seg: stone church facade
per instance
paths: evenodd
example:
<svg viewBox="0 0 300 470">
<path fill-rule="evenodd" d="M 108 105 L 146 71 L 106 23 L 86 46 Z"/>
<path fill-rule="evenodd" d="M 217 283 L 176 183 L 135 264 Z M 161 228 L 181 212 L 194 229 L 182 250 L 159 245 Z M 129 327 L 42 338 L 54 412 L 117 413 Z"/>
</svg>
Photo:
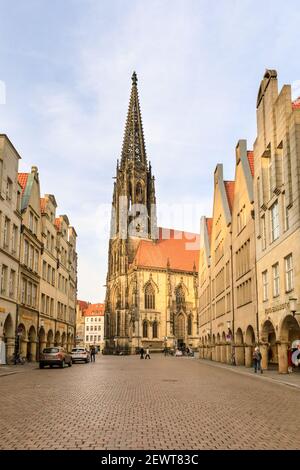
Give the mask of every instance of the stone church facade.
<svg viewBox="0 0 300 470">
<path fill-rule="evenodd" d="M 121 157 L 117 164 L 112 203 L 111 232 L 109 248 L 105 309 L 105 347 L 107 352 L 120 351 L 133 354 L 140 347 L 150 347 L 152 351 L 185 346 L 196 348 L 198 344 L 199 330 L 197 311 L 198 279 L 199 236 L 176 230 L 157 227 L 156 209 L 155 180 L 146 153 L 137 85 L 137 76 L 133 72 L 131 93 Z"/>
</svg>

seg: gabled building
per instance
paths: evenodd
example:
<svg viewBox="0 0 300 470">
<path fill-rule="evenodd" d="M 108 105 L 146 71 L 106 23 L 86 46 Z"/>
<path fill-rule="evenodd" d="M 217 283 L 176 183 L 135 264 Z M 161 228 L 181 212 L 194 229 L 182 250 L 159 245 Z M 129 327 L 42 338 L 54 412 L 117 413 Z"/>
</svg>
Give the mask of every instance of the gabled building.
<svg viewBox="0 0 300 470">
<path fill-rule="evenodd" d="M 1 134 L 0 137 L 0 364 L 12 359 L 15 348 L 15 339 L 18 304 L 19 257 L 20 245 L 21 209 L 21 187 L 18 181 L 18 168 L 20 156 L 7 136 Z"/>
<path fill-rule="evenodd" d="M 292 345 L 294 340 L 300 339 L 299 313 L 300 309 L 300 279 L 299 274 L 300 244 L 300 136 L 300 100 L 292 101 L 290 85 L 284 85 L 279 94 L 278 90 L 277 71 L 268 69 L 264 75 L 259 88 L 256 107 L 257 119 L 257 136 L 254 146 L 254 170 L 255 224 L 257 241 L 256 246 L 258 288 L 258 309 L 261 347 L 263 355 L 263 367 L 267 367 L 268 363 L 278 364 L 279 372 L 286 373 L 288 369 L 288 350 Z"/>
<path fill-rule="evenodd" d="M 237 365 L 245 365 L 250 368 L 252 364 L 252 357 L 255 346 L 259 341 L 259 336 L 257 316 L 257 295 L 256 262 L 255 252 L 256 244 L 254 217 L 254 192 L 253 188 L 254 162 L 253 152 L 247 150 L 247 144 L 246 140 L 240 140 L 236 147 L 235 181 L 232 214 L 232 227 L 233 277 L 233 295 L 232 329 L 235 348 L 234 356 Z"/>
<path fill-rule="evenodd" d="M 37 167 L 33 166 L 30 173 L 19 173 L 18 177 L 22 190 L 21 212 L 22 216 L 20 259 L 20 274 L 19 281 L 20 285 L 19 296 L 19 309 L 17 323 L 17 331 L 19 340 L 18 349 L 22 356 L 27 357 L 28 360 L 35 360 L 37 356 L 37 340 L 39 325 L 40 267 L 42 247 L 41 226 L 40 185 L 38 171 Z"/>
</svg>

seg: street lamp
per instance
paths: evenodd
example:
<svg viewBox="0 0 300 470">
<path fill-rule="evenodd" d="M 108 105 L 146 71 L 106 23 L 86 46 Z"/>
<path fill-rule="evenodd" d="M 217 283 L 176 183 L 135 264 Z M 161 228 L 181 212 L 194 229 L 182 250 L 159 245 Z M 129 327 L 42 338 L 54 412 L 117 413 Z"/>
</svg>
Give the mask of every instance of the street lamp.
<svg viewBox="0 0 300 470">
<path fill-rule="evenodd" d="M 291 312 L 294 317 L 296 316 L 294 315 L 300 315 L 300 312 L 296 312 L 297 308 L 297 298 L 293 297 L 290 297 L 289 300 L 289 307 Z"/>
</svg>

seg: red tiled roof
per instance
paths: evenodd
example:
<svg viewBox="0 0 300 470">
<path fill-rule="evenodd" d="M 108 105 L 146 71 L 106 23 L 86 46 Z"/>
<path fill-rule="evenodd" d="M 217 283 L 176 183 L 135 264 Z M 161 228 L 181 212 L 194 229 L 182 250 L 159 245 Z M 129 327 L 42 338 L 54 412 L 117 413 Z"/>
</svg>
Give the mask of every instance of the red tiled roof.
<svg viewBox="0 0 300 470">
<path fill-rule="evenodd" d="M 46 206 L 46 199 L 44 198 L 40 198 L 40 203 L 41 213 L 44 214 L 45 214 L 46 210 L 45 212 Z"/>
<path fill-rule="evenodd" d="M 195 234 L 171 229 L 164 229 L 160 227 L 159 230 L 159 238 L 157 242 L 154 242 L 150 240 L 140 240 L 138 248 L 133 263 L 134 265 L 144 267 L 161 268 L 166 269 L 168 262 L 171 269 L 183 271 L 193 271 L 194 265 L 196 266 L 196 270 L 198 271 L 199 257 L 199 234 Z"/>
<path fill-rule="evenodd" d="M 253 151 L 247 151 L 247 157 L 249 162 L 250 170 L 253 177 L 254 175 L 254 155 Z"/>
<path fill-rule="evenodd" d="M 208 232 L 209 242 L 211 239 L 211 234 L 212 230 L 213 220 L 212 218 L 206 218 L 207 232 Z"/>
<path fill-rule="evenodd" d="M 88 307 L 89 303 L 85 301 L 77 300 L 77 304 L 79 305 L 80 310 L 86 310 Z"/>
<path fill-rule="evenodd" d="M 95 304 L 89 304 L 87 308 L 84 313 L 84 316 L 104 316 L 105 304 L 103 303 L 99 303 Z"/>
<path fill-rule="evenodd" d="M 232 212 L 233 203 L 234 197 L 234 190 L 235 182 L 233 181 L 224 181 L 225 187 L 226 192 L 229 205 L 230 211 Z"/>
<path fill-rule="evenodd" d="M 292 109 L 300 109 L 300 97 L 299 97 L 293 102 L 292 103 Z"/>
<path fill-rule="evenodd" d="M 61 229 L 61 219 L 59 218 L 55 218 L 55 223 L 54 223 L 57 230 L 58 231 L 62 230 Z"/>
<path fill-rule="evenodd" d="M 22 190 L 22 194 L 24 193 L 26 186 L 28 178 L 29 173 L 18 173 L 18 179 L 20 186 L 21 184 Z"/>
</svg>

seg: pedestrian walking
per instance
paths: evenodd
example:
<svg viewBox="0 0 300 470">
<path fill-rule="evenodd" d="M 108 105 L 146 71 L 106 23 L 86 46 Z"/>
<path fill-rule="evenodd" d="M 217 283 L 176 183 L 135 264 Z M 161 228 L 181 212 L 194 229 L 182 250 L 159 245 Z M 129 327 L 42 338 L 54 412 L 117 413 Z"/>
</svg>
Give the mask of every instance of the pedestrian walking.
<svg viewBox="0 0 300 470">
<path fill-rule="evenodd" d="M 148 347 L 146 350 L 145 359 L 150 359 L 150 352 Z"/>
<path fill-rule="evenodd" d="M 263 371 L 261 367 L 261 363 L 262 357 L 261 353 L 259 349 L 259 347 L 256 347 L 253 354 L 253 358 L 254 372 L 257 373 L 257 371 L 260 371 L 262 375 Z"/>
<path fill-rule="evenodd" d="M 144 359 L 144 354 L 145 352 L 143 348 L 144 347 L 140 348 L 140 359 Z"/>
<path fill-rule="evenodd" d="M 96 352 L 95 346 L 92 346 L 91 349 L 91 362 L 95 362 L 95 358 Z"/>
</svg>

